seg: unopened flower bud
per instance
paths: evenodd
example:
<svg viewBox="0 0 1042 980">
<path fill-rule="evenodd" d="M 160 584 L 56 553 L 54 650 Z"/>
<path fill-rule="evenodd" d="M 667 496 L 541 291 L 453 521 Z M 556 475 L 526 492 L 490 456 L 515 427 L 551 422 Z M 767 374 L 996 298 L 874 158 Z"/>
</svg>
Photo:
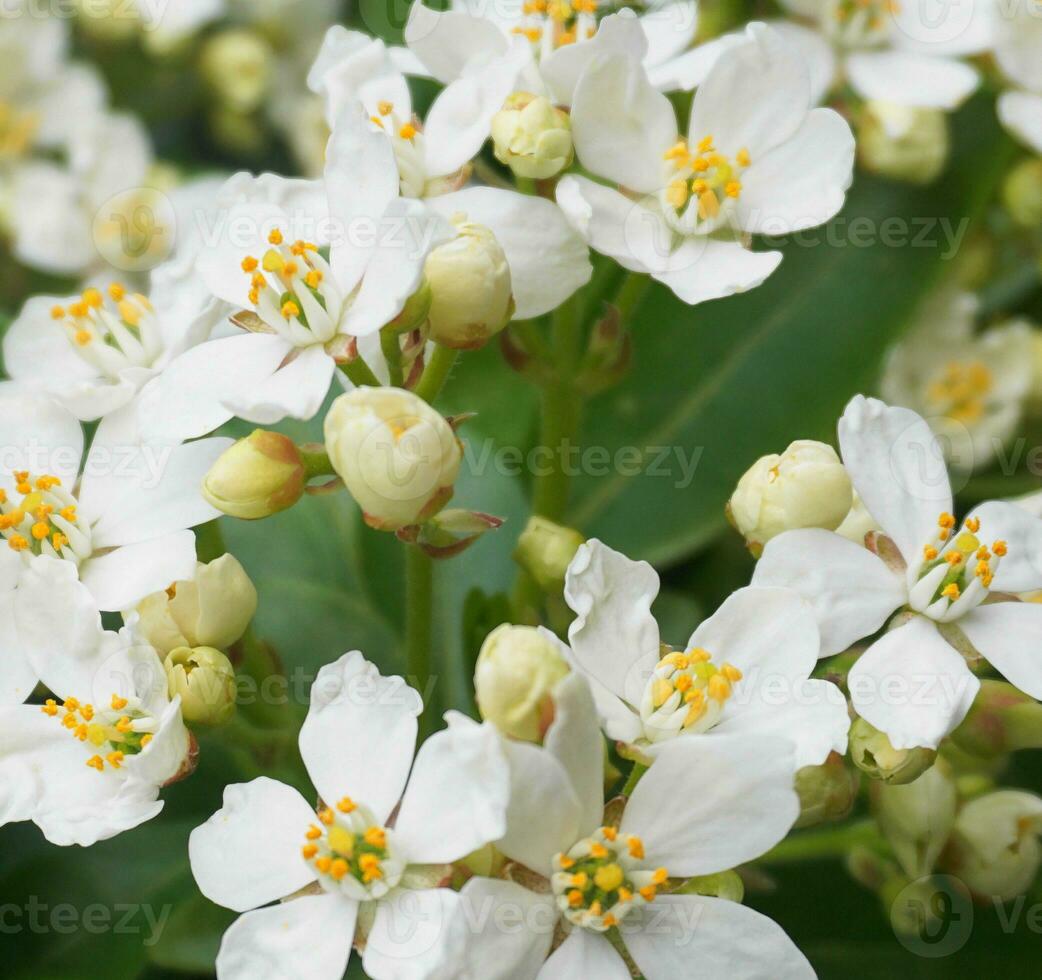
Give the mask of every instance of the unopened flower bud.
<svg viewBox="0 0 1042 980">
<path fill-rule="evenodd" d="M 432 302 L 432 295 L 429 283 L 425 279 L 417 290 L 409 298 L 399 314 L 382 329 L 398 334 L 405 333 L 420 328 L 426 323 Z"/>
<path fill-rule="evenodd" d="M 553 718 L 552 692 L 557 683 L 568 674 L 569 668 L 552 640 L 538 628 L 505 624 L 492 632 L 483 643 L 476 665 L 475 676 L 476 698 L 481 715 L 507 735 L 524 741 L 539 742 Z"/>
<path fill-rule="evenodd" d="M 893 747 L 887 736 L 862 718 L 857 718 L 851 726 L 849 741 L 851 759 L 860 770 L 873 778 L 890 784 L 903 785 L 918 779 L 936 760 L 936 751 L 922 747 L 898 750 Z"/>
<path fill-rule="evenodd" d="M 238 441 L 217 459 L 204 481 L 202 494 L 216 508 L 229 516 L 250 520 L 265 518 L 293 506 L 302 497 L 306 481 L 306 468 L 296 444 L 286 436 L 257 428 L 250 436 Z"/>
<path fill-rule="evenodd" d="M 984 679 L 972 706 L 965 719 L 952 734 L 951 739 L 961 749 L 977 757 L 992 758 L 1020 749 L 1042 747 L 1042 705 L 1007 682 L 989 679 Z"/>
<path fill-rule="evenodd" d="M 200 69 L 204 79 L 222 104 L 238 112 L 252 112 L 262 103 L 270 82 L 273 66 L 273 51 L 267 40 L 257 32 L 241 29 L 229 29 L 218 33 L 205 40 L 200 59 Z"/>
<path fill-rule="evenodd" d="M 945 856 L 945 867 L 961 879 L 975 895 L 990 902 L 1007 901 L 1027 892 L 1034 881 L 1042 862 L 1042 798 L 1023 791 L 1001 790 L 973 800 L 965 805 L 957 817 L 951 845 Z"/>
<path fill-rule="evenodd" d="M 361 387 L 339 397 L 332 405 L 324 424 L 326 447 L 333 467 L 363 511 L 366 522 L 375 529 L 392 531 L 426 522 L 442 509 L 451 496 L 462 460 L 462 447 L 446 419 L 416 395 L 402 389 Z"/>
<path fill-rule="evenodd" d="M 209 647 L 188 648 L 183 646 L 170 652 L 164 660 L 170 698 L 180 695 L 182 715 L 186 723 L 215 726 L 223 724 L 230 719 L 236 708 L 236 685 L 234 668 L 226 655 L 220 651 Z"/>
<path fill-rule="evenodd" d="M 198 564 L 193 580 L 175 582 L 169 589 L 147 596 L 137 607 L 136 629 L 162 657 L 179 647 L 212 647 L 225 650 L 240 639 L 256 612 L 258 599 L 255 587 L 240 563 L 232 555 L 226 554 L 208 564 Z"/>
<path fill-rule="evenodd" d="M 884 177 L 919 184 L 926 184 L 934 180 L 945 167 L 950 152 L 950 140 L 947 116 L 942 110 L 904 106 L 872 101 L 867 103 L 859 125 L 857 143 L 860 161 L 866 170 Z"/>
<path fill-rule="evenodd" d="M 947 843 L 955 821 L 957 805 L 956 786 L 949 767 L 942 759 L 911 783 L 906 785 L 874 783 L 872 797 L 876 820 L 905 873 L 913 879 L 932 872 L 937 859 Z"/>
<path fill-rule="evenodd" d="M 431 302 L 429 310 L 430 338 L 443 346 L 458 349 L 477 349 L 503 329 L 514 315 L 511 272 L 504 252 L 495 236 L 486 226 L 456 219 L 457 236 L 433 250 L 426 260 L 425 272 L 431 291 Z"/>
<path fill-rule="evenodd" d="M 751 550 L 757 552 L 772 538 L 788 530 L 807 528 L 834 530 L 844 521 L 851 509 L 852 487 L 848 473 L 833 448 L 823 443 L 804 440 L 792 443 L 781 455 L 773 454 L 760 458 L 742 477 L 729 503 L 729 516 L 737 530 L 744 536 Z"/>
<path fill-rule="evenodd" d="M 850 813 L 856 800 L 860 780 L 858 772 L 847 767 L 843 757 L 834 751 L 823 764 L 801 768 L 796 774 L 795 787 L 800 800 L 801 812 L 795 826 L 800 829 L 842 819 Z"/>
<path fill-rule="evenodd" d="M 866 536 L 871 532 L 880 532 L 881 528 L 869 512 L 860 497 L 855 491 L 852 496 L 852 504 L 849 513 L 840 525 L 835 529 L 836 533 L 858 544 L 865 544 Z"/>
<path fill-rule="evenodd" d="M 574 153 L 570 119 L 567 113 L 553 106 L 548 98 L 525 92 L 516 92 L 507 99 L 503 108 L 492 118 L 491 131 L 495 156 L 519 177 L 533 179 L 546 179 L 556 176 L 571 164 Z"/>
<path fill-rule="evenodd" d="M 539 516 L 532 516 L 519 539 L 513 558 L 527 571 L 543 591 L 549 594 L 558 594 L 563 591 L 567 569 L 578 550 L 586 539 L 578 531 L 560 525 Z"/>
<path fill-rule="evenodd" d="M 1042 159 L 1030 159 L 1020 163 L 1012 169 L 1006 177 L 1002 189 L 1002 201 L 1006 210 L 1015 223 L 1026 228 L 1035 228 L 1042 225 Z"/>
</svg>

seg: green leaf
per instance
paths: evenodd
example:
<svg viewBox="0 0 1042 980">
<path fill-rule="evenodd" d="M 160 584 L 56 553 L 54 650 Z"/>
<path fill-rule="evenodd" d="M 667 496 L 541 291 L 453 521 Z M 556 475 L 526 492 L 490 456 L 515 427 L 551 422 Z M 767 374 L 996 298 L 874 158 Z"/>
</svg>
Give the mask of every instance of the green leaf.
<svg viewBox="0 0 1042 980">
<path fill-rule="evenodd" d="M 723 507 L 741 474 L 759 455 L 780 450 L 795 438 L 833 439 L 838 414 L 852 395 L 873 388 L 882 356 L 932 284 L 952 266 L 948 237 L 963 235 L 990 196 L 1004 167 L 1009 144 L 999 131 L 990 99 L 978 98 L 956 118 L 952 171 L 937 185 L 923 190 L 858 174 L 844 211 L 827 229 L 805 232 L 786 248 L 782 266 L 765 285 L 746 294 L 689 308 L 658 286 L 639 311 L 634 328 L 634 364 L 627 381 L 588 406 L 582 445 L 605 448 L 615 457 L 629 448 L 641 462 L 639 477 L 618 468 L 608 475 L 579 477 L 570 522 L 631 556 L 668 564 L 700 550 L 725 528 Z M 908 235 L 907 245 L 894 245 L 898 234 Z M 822 244 L 801 248 L 800 241 Z"/>
</svg>

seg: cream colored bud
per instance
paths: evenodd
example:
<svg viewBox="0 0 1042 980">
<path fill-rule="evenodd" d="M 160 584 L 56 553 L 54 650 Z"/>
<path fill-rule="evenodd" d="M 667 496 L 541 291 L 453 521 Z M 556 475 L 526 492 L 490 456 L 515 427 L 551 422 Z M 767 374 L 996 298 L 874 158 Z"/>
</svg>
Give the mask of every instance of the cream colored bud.
<svg viewBox="0 0 1042 980">
<path fill-rule="evenodd" d="M 504 251 L 488 227 L 460 220 L 456 221 L 457 237 L 433 250 L 426 260 L 426 277 L 431 289 L 431 302 L 429 310 L 430 338 L 444 346 L 457 349 L 472 349 L 480 347 L 504 328 L 513 316 L 514 308 L 511 273 Z"/>
<path fill-rule="evenodd" d="M 804 440 L 792 443 L 782 455 L 773 454 L 760 458 L 742 477 L 730 501 L 729 512 L 732 522 L 753 550 L 757 550 L 774 537 L 788 530 L 804 528 L 823 528 L 832 531 L 841 524 L 851 510 L 852 490 L 849 475 L 833 448 L 823 443 Z"/>
<path fill-rule="evenodd" d="M 871 532 L 878 532 L 882 530 L 865 506 L 859 495 L 854 491 L 852 497 L 852 504 L 849 513 L 840 525 L 835 529 L 836 533 L 858 544 L 865 544 L 866 536 Z"/>
<path fill-rule="evenodd" d="M 258 600 L 256 589 L 240 563 L 231 555 L 226 554 L 208 564 L 198 564 L 193 580 L 175 582 L 169 589 L 146 597 L 137 607 L 137 630 L 162 657 L 178 647 L 210 647 L 225 650 L 240 639 L 256 612 Z"/>
<path fill-rule="evenodd" d="M 1007 212 L 1016 224 L 1025 228 L 1036 228 L 1042 225 L 1042 159 L 1032 159 L 1023 161 L 1013 168 L 1006 177 L 1002 189 L 1002 202 Z"/>
<path fill-rule="evenodd" d="M 505 624 L 493 631 L 484 642 L 478 657 L 475 673 L 476 698 L 481 715 L 507 735 L 525 741 L 540 742 L 553 717 L 552 692 L 559 681 L 568 674 L 569 668 L 552 640 L 537 628 Z"/>
<path fill-rule="evenodd" d="M 497 159 L 510 168 L 516 176 L 529 179 L 547 179 L 555 176 L 571 165 L 574 155 L 570 116 L 554 106 L 546 97 L 524 92 L 516 92 L 507 99 L 503 108 L 493 117 L 491 128 L 494 152 Z"/>
<path fill-rule="evenodd" d="M 220 651 L 209 647 L 188 648 L 183 646 L 170 652 L 164 660 L 170 698 L 180 696 L 182 715 L 186 723 L 212 726 L 224 724 L 230 719 L 236 708 L 236 689 L 235 672 L 228 657 Z"/>
<path fill-rule="evenodd" d="M 204 480 L 203 495 L 216 508 L 229 516 L 250 520 L 265 518 L 293 506 L 302 497 L 306 481 L 306 469 L 297 446 L 291 439 L 278 433 L 257 429 L 249 436 L 238 441 L 218 458 Z"/>
<path fill-rule="evenodd" d="M 990 902 L 1010 900 L 1027 892 L 1034 881 L 1042 862 L 1042 799 L 1030 793 L 1014 790 L 1001 790 L 973 800 L 965 805 L 957 817 L 950 850 L 946 856 L 946 867 L 961 879 L 975 895 Z"/>
<path fill-rule="evenodd" d="M 452 495 L 462 460 L 462 447 L 446 419 L 416 395 L 401 389 L 360 387 L 336 399 L 324 421 L 326 448 L 333 467 L 363 511 L 366 522 L 376 529 L 394 531 L 427 521 L 442 509 Z"/>
<path fill-rule="evenodd" d="M 238 112 L 248 113 L 258 108 L 263 101 L 270 84 L 274 63 L 273 49 L 264 37 L 252 31 L 243 29 L 230 29 L 219 32 L 206 40 L 200 58 L 200 69 L 204 79 L 222 104 Z"/>
<path fill-rule="evenodd" d="M 800 828 L 815 826 L 844 818 L 850 813 L 856 801 L 860 780 L 858 772 L 848 767 L 843 757 L 833 751 L 823 764 L 801 768 L 796 774 L 795 787 L 800 800 L 801 812 L 795 827 Z"/>
<path fill-rule="evenodd" d="M 563 591 L 567 569 L 579 548 L 586 540 L 579 531 L 559 525 L 542 517 L 532 516 L 519 539 L 514 555 L 515 560 L 529 573 L 543 591 L 552 594 L 557 594 Z"/>
<path fill-rule="evenodd" d="M 919 184 L 931 183 L 943 170 L 949 157 L 950 139 L 947 115 L 941 110 L 902 106 L 881 102 L 868 102 L 859 124 L 857 143 L 860 161 L 866 170 L 884 177 Z"/>
<path fill-rule="evenodd" d="M 862 718 L 857 718 L 851 726 L 849 740 L 850 757 L 858 768 L 873 778 L 891 784 L 901 785 L 913 782 L 935 763 L 936 751 L 921 747 L 909 749 L 895 749 L 886 735 Z"/>
<path fill-rule="evenodd" d="M 947 843 L 955 822 L 957 805 L 957 790 L 950 768 L 943 760 L 938 759 L 937 763 L 908 785 L 874 783 L 872 797 L 876 820 L 905 873 L 914 879 L 931 873 L 939 856 Z"/>
</svg>

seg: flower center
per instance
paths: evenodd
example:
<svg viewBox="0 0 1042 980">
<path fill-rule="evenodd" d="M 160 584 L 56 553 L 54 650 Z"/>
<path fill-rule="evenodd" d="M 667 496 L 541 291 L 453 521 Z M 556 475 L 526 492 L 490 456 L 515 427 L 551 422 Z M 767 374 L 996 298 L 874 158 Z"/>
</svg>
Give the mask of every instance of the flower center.
<svg viewBox="0 0 1042 980">
<path fill-rule="evenodd" d="M 282 231 L 274 229 L 267 240 L 271 246 L 260 259 L 248 255 L 241 263 L 242 271 L 250 277 L 251 286 L 249 298 L 262 320 L 278 334 L 294 346 L 303 348 L 330 341 L 334 336 L 345 299 L 335 287 L 329 266 L 316 245 L 302 241 L 286 244 Z"/>
<path fill-rule="evenodd" d="M 376 900 L 384 896 L 400 882 L 405 864 L 395 855 L 391 831 L 377 824 L 369 810 L 345 796 L 333 807 L 325 807 L 317 812 L 319 824 L 310 825 L 301 854 L 318 874 L 321 883 L 328 891 L 339 891 L 358 901 Z"/>
<path fill-rule="evenodd" d="M 24 156 L 33 146 L 39 125 L 38 115 L 29 111 L 20 111 L 16 106 L 0 100 L 0 160 L 10 161 Z"/>
<path fill-rule="evenodd" d="M 726 703 L 733 694 L 733 686 L 744 676 L 738 668 L 726 663 L 719 666 L 713 663 L 711 654 L 701 649 L 694 649 L 685 653 L 671 652 L 660 660 L 646 685 L 641 704 L 641 714 L 646 738 L 652 742 L 664 741 L 686 731 L 697 733 L 708 730 L 720 719 Z"/>
<path fill-rule="evenodd" d="M 151 741 L 157 726 L 156 719 L 144 711 L 138 698 L 124 698 L 113 693 L 109 707 L 96 709 L 93 705 L 69 698 L 60 707 L 54 699 L 48 699 L 40 710 L 46 715 L 59 721 L 73 737 L 96 748 L 99 752 L 86 760 L 86 765 L 100 773 L 105 771 L 106 766 L 116 771 L 121 768 L 126 757 L 139 754 Z"/>
<path fill-rule="evenodd" d="M 590 39 L 597 33 L 596 12 L 599 4 L 598 0 L 526 0 L 523 5 L 521 22 L 512 29 L 512 33 L 527 38 L 535 48 L 538 57 L 543 57 L 558 48 Z"/>
<path fill-rule="evenodd" d="M 603 827 L 591 837 L 581 840 L 566 853 L 559 854 L 554 858 L 551 886 L 561 913 L 574 925 L 600 932 L 604 932 L 617 925 L 634 909 L 654 901 L 661 887 L 668 882 L 669 876 L 665 868 L 649 869 L 645 863 L 644 845 L 640 838 L 632 835 L 620 835 L 614 827 Z"/>
<path fill-rule="evenodd" d="M 859 48 L 876 46 L 887 42 L 889 34 L 888 19 L 899 11 L 898 0 L 829 0 L 822 15 L 824 32 L 836 43 L 846 47 Z"/>
<path fill-rule="evenodd" d="M 77 565 L 91 554 L 91 531 L 87 523 L 78 516 L 76 499 L 62 488 L 60 478 L 49 475 L 34 477 L 27 471 L 14 471 L 15 491 L 22 498 L 16 503 L 10 499 L 6 490 L 0 488 L 0 533 L 11 550 L 29 555 L 41 555 L 64 558 L 74 561 Z"/>
<path fill-rule="evenodd" d="M 408 198 L 420 198 L 424 196 L 426 180 L 424 137 L 416 118 L 404 119 L 395 110 L 394 103 L 383 101 L 378 104 L 379 115 L 372 116 L 371 121 L 386 133 L 393 149 L 399 173 L 401 196 Z"/>
<path fill-rule="evenodd" d="M 922 563 L 915 572 L 910 591 L 909 607 L 938 621 L 952 621 L 981 603 L 988 595 L 995 572 L 1008 551 L 1007 542 L 996 540 L 989 549 L 978 536 L 981 526 L 978 518 L 968 518 L 961 533 L 955 534 L 956 522 L 953 515 L 944 512 L 938 519 L 938 531 L 933 540 L 924 546 Z"/>
<path fill-rule="evenodd" d="M 128 367 L 151 367 L 163 351 L 163 342 L 157 319 L 148 298 L 140 294 L 129 294 L 121 284 L 113 283 L 108 289 L 110 305 L 99 290 L 92 288 L 85 290 L 80 298 L 67 306 L 55 305 L 51 311 L 52 319 L 63 329 L 73 349 L 86 362 L 107 378 L 117 380 Z"/>
<path fill-rule="evenodd" d="M 664 153 L 668 182 L 659 197 L 667 220 L 676 230 L 686 234 L 700 233 L 708 234 L 723 224 L 729 211 L 742 192 L 741 173 L 750 165 L 751 159 L 747 149 L 741 148 L 732 158 L 717 151 L 714 146 L 714 137 L 710 135 L 700 140 L 693 152 L 686 140 L 681 140 Z"/>
<path fill-rule="evenodd" d="M 979 421 L 985 414 L 988 396 L 994 388 L 994 376 L 987 366 L 979 361 L 966 362 L 952 362 L 946 366 L 942 375 L 927 388 L 927 400 L 933 411 L 956 421 L 969 424 Z"/>
</svg>

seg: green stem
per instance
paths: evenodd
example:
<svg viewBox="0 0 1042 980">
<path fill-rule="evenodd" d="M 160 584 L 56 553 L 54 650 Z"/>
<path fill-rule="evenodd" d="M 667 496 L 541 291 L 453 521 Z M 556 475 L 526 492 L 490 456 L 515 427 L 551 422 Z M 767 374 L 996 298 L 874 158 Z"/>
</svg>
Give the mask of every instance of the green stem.
<svg viewBox="0 0 1042 980">
<path fill-rule="evenodd" d="M 431 673 L 431 653 L 433 598 L 433 561 L 417 546 L 406 546 L 406 640 L 407 672 L 412 684 L 424 698 L 428 698 Z M 430 712 L 425 710 L 423 727 L 425 731 L 430 723 Z"/>
<path fill-rule="evenodd" d="M 446 383 L 459 355 L 459 351 L 437 344 L 432 355 L 415 390 L 415 394 L 430 404 L 434 402 Z"/>
<path fill-rule="evenodd" d="M 638 762 L 634 764 L 632 769 L 622 791 L 623 796 L 630 797 L 635 789 L 640 780 L 647 771 L 648 767 Z"/>
<path fill-rule="evenodd" d="M 643 299 L 651 284 L 651 280 L 648 276 L 635 273 L 629 273 L 616 293 L 613 304 L 619 311 L 621 319 L 624 323 L 629 320 Z"/>
<path fill-rule="evenodd" d="M 401 388 L 403 383 L 402 353 L 398 335 L 388 330 L 383 330 L 380 334 L 381 349 L 388 365 L 390 381 L 391 386 Z"/>
<path fill-rule="evenodd" d="M 763 863 L 784 864 L 806 861 L 844 858 L 854 846 L 876 844 L 881 839 L 874 820 L 869 819 L 827 829 L 798 833 L 780 843 L 760 859 Z"/>
<path fill-rule="evenodd" d="M 305 469 L 306 479 L 309 481 L 317 477 L 334 475 L 336 471 L 333 467 L 327 451 L 319 444 L 308 444 L 297 447 Z"/>
<path fill-rule="evenodd" d="M 357 387 L 367 386 L 372 387 L 380 387 L 381 383 L 367 363 L 361 357 L 357 357 L 351 361 L 339 364 L 340 369 L 352 382 Z"/>
</svg>

